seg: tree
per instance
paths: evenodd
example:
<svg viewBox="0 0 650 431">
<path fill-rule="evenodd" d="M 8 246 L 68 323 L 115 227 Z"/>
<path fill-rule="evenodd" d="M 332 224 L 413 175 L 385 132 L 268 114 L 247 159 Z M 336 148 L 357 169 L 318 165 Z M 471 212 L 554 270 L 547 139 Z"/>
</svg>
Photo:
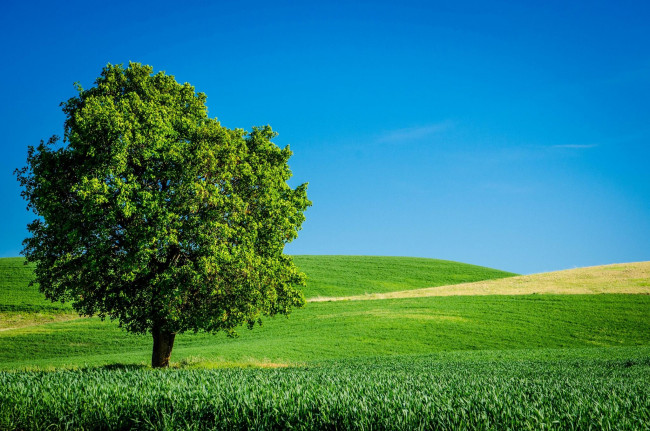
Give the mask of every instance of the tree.
<svg viewBox="0 0 650 431">
<path fill-rule="evenodd" d="M 119 320 L 119 325 L 131 332 L 153 334 L 152 367 L 167 367 L 176 334 L 188 331 L 226 332 L 234 336 L 236 327 L 245 323 L 251 328 L 265 316 L 290 313 L 291 309 L 305 304 L 300 287 L 305 277 L 283 251 L 285 244 L 296 238 L 308 206 L 306 183 L 293 189 L 286 182 L 292 176 L 287 163 L 292 153 L 288 147 L 280 149 L 270 140 L 276 136 L 270 126 L 254 127 L 250 133 L 240 129 L 228 129 L 207 115 L 206 95 L 162 72 L 153 75 L 152 67 L 130 62 L 128 67 L 107 65 L 91 89 L 84 90 L 77 84 L 78 95 L 61 104 L 65 117 L 63 143 L 55 136 L 28 151 L 27 165 L 15 171 L 29 208 L 39 217 L 27 226 L 31 236 L 23 241 L 26 261 L 35 263 L 35 281 L 49 300 L 71 301 L 74 309 L 82 315 Z"/>
</svg>

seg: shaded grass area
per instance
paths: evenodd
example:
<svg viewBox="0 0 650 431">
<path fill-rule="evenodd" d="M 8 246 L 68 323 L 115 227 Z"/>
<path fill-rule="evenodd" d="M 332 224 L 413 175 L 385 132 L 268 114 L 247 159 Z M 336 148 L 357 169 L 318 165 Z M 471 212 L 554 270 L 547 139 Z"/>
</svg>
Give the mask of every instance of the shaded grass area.
<svg viewBox="0 0 650 431">
<path fill-rule="evenodd" d="M 531 357 L 530 351 L 510 352 L 505 359 L 488 355 L 459 361 L 453 354 L 372 358 L 313 363 L 300 367 L 276 369 L 148 370 L 135 367 L 121 367 L 51 372 L 0 372 L 0 428 L 8 430 L 53 429 L 304 429 L 378 429 L 401 430 L 424 429 L 646 429 L 650 420 L 650 361 L 647 348 L 564 350 L 562 357 L 545 356 Z"/>
<path fill-rule="evenodd" d="M 319 256 L 299 255 L 294 257 L 294 262 L 308 277 L 304 292 L 306 297 L 359 295 L 369 293 L 379 293 L 453 284 L 510 277 L 516 274 L 464 263 L 434 259 L 402 257 L 368 256 Z"/>
<path fill-rule="evenodd" d="M 0 331 L 4 331 L 56 322 L 78 319 L 78 315 L 72 312 L 63 310 L 46 310 L 37 312 L 31 311 L 0 311 Z"/>
<path fill-rule="evenodd" d="M 459 350 L 479 350 L 565 348 L 650 345 L 650 295 L 549 295 L 433 297 L 376 301 L 347 301 L 309 304 L 303 309 L 295 311 L 290 318 L 266 319 L 264 326 L 252 330 L 240 329 L 240 338 L 230 339 L 221 334 L 181 334 L 177 335 L 172 360 L 177 362 L 197 357 L 214 362 L 250 363 L 267 362 L 287 364 L 317 360 L 386 355 L 418 354 Z M 93 318 L 41 325 L 0 332 L 0 369 L 13 369 L 29 367 L 100 365 L 118 361 L 125 363 L 147 363 L 151 354 L 151 337 L 127 334 L 112 323 Z"/>
</svg>

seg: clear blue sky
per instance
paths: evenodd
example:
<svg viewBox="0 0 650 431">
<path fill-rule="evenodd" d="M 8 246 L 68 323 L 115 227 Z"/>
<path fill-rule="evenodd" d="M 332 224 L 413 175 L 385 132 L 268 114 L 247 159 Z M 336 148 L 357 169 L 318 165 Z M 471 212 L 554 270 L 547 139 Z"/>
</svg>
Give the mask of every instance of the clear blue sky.
<svg viewBox="0 0 650 431">
<path fill-rule="evenodd" d="M 226 126 L 247 128 L 268 123 L 281 134 L 275 143 L 292 147 L 293 184 L 309 182 L 309 195 L 313 202 L 299 238 L 286 249 L 292 254 L 356 254 L 418 256 L 455 260 L 526 273 L 628 261 L 650 260 L 650 2 L 565 2 L 459 1 L 429 2 L 161 2 L 32 2 L 4 0 L 0 18 L 2 102 L 0 108 L 2 151 L 0 176 L 3 210 L 0 214 L 0 256 L 17 256 L 30 219 L 12 170 L 25 164 L 27 147 L 62 131 L 63 116 L 57 104 L 73 95 L 75 80 L 89 88 L 105 64 L 137 61 L 167 72 L 207 93 L 209 112 Z"/>
</svg>

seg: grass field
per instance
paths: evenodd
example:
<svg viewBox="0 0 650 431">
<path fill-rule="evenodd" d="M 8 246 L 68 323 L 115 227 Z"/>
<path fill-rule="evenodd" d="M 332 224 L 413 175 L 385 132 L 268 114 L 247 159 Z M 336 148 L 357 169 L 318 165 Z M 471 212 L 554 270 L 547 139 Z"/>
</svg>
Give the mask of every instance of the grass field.
<svg viewBox="0 0 650 431">
<path fill-rule="evenodd" d="M 428 259 L 327 256 L 296 256 L 296 262 L 311 277 L 305 295 L 313 300 L 287 318 L 265 319 L 263 327 L 239 330 L 240 338 L 232 339 L 220 334 L 182 334 L 177 337 L 172 357 L 173 370 L 152 370 L 147 366 L 151 353 L 151 338 L 124 333 L 115 323 L 76 316 L 67 304 L 53 304 L 43 300 L 35 288 L 26 288 L 31 272 L 19 259 L 0 259 L 0 408 L 0 429 L 287 429 L 507 429 L 650 429 L 650 295 L 641 294 L 647 286 L 648 263 L 591 268 L 519 277 L 482 267 Z M 317 299 L 342 297 L 355 300 L 321 302 Z"/>
<path fill-rule="evenodd" d="M 353 295 L 369 293 L 379 293 L 494 279 L 515 276 L 516 274 L 478 266 L 443 260 L 401 257 L 357 256 L 294 256 L 294 261 L 307 276 L 308 281 L 304 291 L 306 297 Z M 37 287 L 27 287 L 32 277 L 32 266 L 24 264 L 24 258 L 0 258 L 0 311 L 34 311 L 71 310 L 70 304 L 52 303 L 44 299 Z"/>
<path fill-rule="evenodd" d="M 28 285 L 33 277 L 31 265 L 25 266 L 23 258 L 0 258 L 0 312 L 14 311 L 21 312 L 41 312 L 64 311 L 71 310 L 70 304 L 53 303 L 45 299 L 43 295 L 39 292 L 37 287 L 29 287 Z"/>
<path fill-rule="evenodd" d="M 445 285 L 381 293 L 377 292 L 360 295 L 348 295 L 337 297 L 314 297 L 310 301 L 365 300 L 407 298 L 434 296 L 485 295 L 520 295 L 543 294 L 613 294 L 650 294 L 650 262 L 636 262 L 634 263 L 616 264 L 574 269 L 561 271 L 478 281 L 474 282 Z"/>
<path fill-rule="evenodd" d="M 456 284 L 515 276 L 515 274 L 484 267 L 449 261 L 433 259 L 401 257 L 367 256 L 302 256 L 294 256 L 295 263 L 307 276 L 308 280 L 304 292 L 307 299 L 322 296 L 346 296 L 370 293 L 381 293 Z"/>
<path fill-rule="evenodd" d="M 268 362 L 292 364 L 315 360 L 384 355 L 413 354 L 443 351 L 486 349 L 523 349 L 602 346 L 627 346 L 650 345 L 650 295 L 568 295 L 500 296 L 433 297 L 376 301 L 346 301 L 326 303 L 311 303 L 286 318 L 267 319 L 262 327 L 253 330 L 241 329 L 239 338 L 233 340 L 222 334 L 180 334 L 176 339 L 172 361 L 198 357 L 208 362 L 261 363 Z M 131 335 L 119 329 L 116 324 L 92 318 L 25 327 L 0 332 L 0 369 L 10 369 L 28 366 L 61 366 L 102 365 L 117 362 L 129 364 L 148 363 L 151 349 L 151 337 Z"/>
</svg>

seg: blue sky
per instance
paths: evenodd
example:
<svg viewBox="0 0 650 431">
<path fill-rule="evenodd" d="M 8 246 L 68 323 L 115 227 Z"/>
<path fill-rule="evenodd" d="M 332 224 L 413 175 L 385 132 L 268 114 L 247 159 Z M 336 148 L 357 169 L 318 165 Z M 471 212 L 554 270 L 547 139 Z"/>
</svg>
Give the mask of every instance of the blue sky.
<svg viewBox="0 0 650 431">
<path fill-rule="evenodd" d="M 287 247 L 288 254 L 354 254 L 419 256 L 462 261 L 523 273 L 650 259 L 650 4 L 646 2 L 503 2 L 499 1 L 391 2 L 142 2 L 20 2 L 4 0 L 0 24 L 2 51 L 0 121 L 3 129 L 0 186 L 5 209 L 0 213 L 0 256 L 18 256 L 30 219 L 12 170 L 25 164 L 27 147 L 62 131 L 63 116 L 58 103 L 74 95 L 75 80 L 88 88 L 107 63 L 141 62 L 173 75 L 207 94 L 210 115 L 232 128 L 269 124 L 280 133 L 275 143 L 292 147 L 293 184 L 309 182 L 309 195 L 313 202 L 299 238 Z"/>
</svg>

